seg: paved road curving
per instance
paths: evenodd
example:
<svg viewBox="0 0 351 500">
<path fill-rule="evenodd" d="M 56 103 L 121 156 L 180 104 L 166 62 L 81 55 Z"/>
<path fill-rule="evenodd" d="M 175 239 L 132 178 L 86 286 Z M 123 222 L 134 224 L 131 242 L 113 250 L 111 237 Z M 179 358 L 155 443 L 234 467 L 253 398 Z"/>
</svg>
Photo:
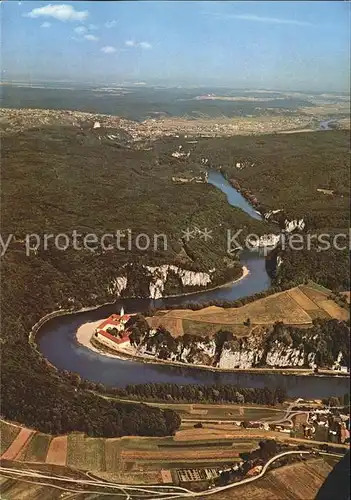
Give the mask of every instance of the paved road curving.
<svg viewBox="0 0 351 500">
<path fill-rule="evenodd" d="M 119 496 L 124 495 L 124 500 L 128 500 L 133 498 L 133 494 L 138 495 L 138 498 L 147 498 L 150 500 L 155 500 L 159 499 L 168 500 L 180 498 L 208 496 L 225 490 L 240 486 L 258 480 L 264 476 L 272 463 L 281 458 L 292 455 L 310 455 L 311 451 L 296 450 L 283 452 L 271 458 L 263 467 L 262 471 L 254 477 L 246 478 L 241 481 L 201 492 L 196 492 L 177 486 L 173 486 L 157 485 L 159 486 L 137 485 L 133 486 L 95 479 L 76 479 L 42 473 L 29 469 L 20 469 L 5 467 L 0 467 L 0 474 L 20 481 L 33 482 L 36 484 L 46 484 L 49 486 L 68 491 L 72 491 L 82 492 L 82 490 L 74 490 L 67 485 L 91 487 L 90 492 L 95 488 L 102 488 L 101 492 L 94 491 L 94 493 L 99 493 L 104 494 L 103 490 L 108 489 L 117 490 L 115 494 Z M 322 455 L 335 456 L 340 458 L 340 455 L 323 452 Z M 64 483 L 68 487 L 53 484 L 49 482 Z"/>
</svg>

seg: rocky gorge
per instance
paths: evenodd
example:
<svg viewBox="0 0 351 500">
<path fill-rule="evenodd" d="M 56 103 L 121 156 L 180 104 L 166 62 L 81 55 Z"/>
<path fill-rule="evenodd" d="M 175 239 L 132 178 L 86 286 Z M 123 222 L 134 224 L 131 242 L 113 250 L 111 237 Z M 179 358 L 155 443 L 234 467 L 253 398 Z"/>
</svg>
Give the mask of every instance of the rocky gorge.
<svg viewBox="0 0 351 500">
<path fill-rule="evenodd" d="M 256 326 L 247 336 L 237 337 L 224 329 L 220 330 L 211 338 L 188 334 L 175 338 L 163 328 L 151 329 L 131 335 L 131 341 L 136 348 L 137 355 L 151 359 L 211 367 L 226 370 L 260 368 L 304 368 L 315 369 L 319 367 L 330 369 L 337 365 L 346 367 L 343 371 L 347 371 L 349 361 L 348 328 L 345 322 L 334 320 L 315 320 L 311 328 L 299 328 L 287 326 L 281 323 L 270 326 Z"/>
</svg>

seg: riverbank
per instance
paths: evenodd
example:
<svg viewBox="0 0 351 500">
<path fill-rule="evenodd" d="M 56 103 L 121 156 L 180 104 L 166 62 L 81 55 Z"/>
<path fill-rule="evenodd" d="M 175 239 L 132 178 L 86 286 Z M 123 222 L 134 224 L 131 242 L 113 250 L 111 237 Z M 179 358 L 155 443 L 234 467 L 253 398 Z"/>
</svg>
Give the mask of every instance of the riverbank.
<svg viewBox="0 0 351 500">
<path fill-rule="evenodd" d="M 171 363 L 153 359 L 145 359 L 124 353 L 103 352 L 98 345 L 84 347 L 81 337 L 79 343 L 76 337 L 78 329 L 84 325 L 103 319 L 116 312 L 118 302 L 130 313 L 140 312 L 145 313 L 150 306 L 159 309 L 169 309 L 191 307 L 191 303 L 206 304 L 213 301 L 233 301 L 268 291 L 271 285 L 271 279 L 267 273 L 266 260 L 259 252 L 250 252 L 245 250 L 240 253 L 240 264 L 251 270 L 245 279 L 217 287 L 211 291 L 203 290 L 186 296 L 166 297 L 157 300 L 136 298 L 117 298 L 111 305 L 89 308 L 91 310 L 78 315 L 75 310 L 67 311 L 66 315 L 56 321 L 49 322 L 38 334 L 38 347 L 42 354 L 51 364 L 59 369 L 79 373 L 82 378 L 103 384 L 107 387 L 124 387 L 129 384 L 168 383 L 183 385 L 190 384 L 210 385 L 217 384 L 233 384 L 239 387 L 284 387 L 289 397 L 317 398 L 321 399 L 335 395 L 343 396 L 348 390 L 347 377 L 328 371 L 315 375 L 309 370 L 264 368 L 243 370 L 225 370 L 207 366 L 191 365 L 184 363 Z M 229 205 L 241 208 L 251 217 L 258 218 L 257 214 L 244 198 L 217 172 L 219 179 L 213 178 L 213 185 L 226 194 Z M 85 343 L 90 341 L 93 328 L 91 328 Z M 301 385 L 301 375 L 305 377 Z"/>
<path fill-rule="evenodd" d="M 105 306 L 116 304 L 118 301 L 133 300 L 133 297 L 116 297 L 116 300 L 92 306 L 83 307 L 79 309 L 74 309 L 73 307 L 70 309 L 61 309 L 51 312 L 40 318 L 38 322 L 33 326 L 29 334 L 29 342 L 35 346 L 35 339 L 36 335 L 42 326 L 49 320 L 59 316 L 63 316 L 72 314 L 76 314 L 93 311 Z M 250 270 L 246 266 L 242 266 L 242 276 L 236 280 L 225 283 L 212 288 L 206 288 L 206 289 L 197 291 L 163 297 L 161 299 L 175 298 L 184 296 L 193 295 L 204 293 L 218 289 L 228 287 L 241 281 L 250 274 Z M 149 297 L 147 297 L 146 300 L 156 300 Z"/>
<path fill-rule="evenodd" d="M 227 287 L 229 287 L 239 282 L 245 278 L 250 274 L 250 270 L 245 266 L 242 266 L 242 275 L 238 278 L 236 280 L 227 282 L 221 285 L 218 285 L 214 287 L 196 291 L 172 295 L 169 295 L 165 297 L 161 297 L 165 299 L 181 297 L 186 296 L 194 295 L 198 294 L 202 292 L 206 293 L 215 290 Z"/>
<path fill-rule="evenodd" d="M 350 373 L 342 373 L 327 369 L 314 373 L 311 369 L 285 368 L 271 368 L 267 367 L 259 368 L 238 368 L 226 369 L 218 367 L 164 360 L 156 359 L 153 357 L 139 354 L 137 349 L 128 342 L 118 345 L 118 351 L 114 351 L 92 340 L 93 335 L 95 328 L 101 323 L 101 319 L 97 321 L 85 323 L 80 326 L 76 333 L 76 339 L 79 344 L 103 356 L 121 360 L 132 360 L 140 363 L 192 368 L 203 370 L 208 370 L 213 372 L 245 374 L 245 373 L 274 374 L 299 376 L 328 377 L 334 377 L 345 378 L 349 377 Z"/>
</svg>

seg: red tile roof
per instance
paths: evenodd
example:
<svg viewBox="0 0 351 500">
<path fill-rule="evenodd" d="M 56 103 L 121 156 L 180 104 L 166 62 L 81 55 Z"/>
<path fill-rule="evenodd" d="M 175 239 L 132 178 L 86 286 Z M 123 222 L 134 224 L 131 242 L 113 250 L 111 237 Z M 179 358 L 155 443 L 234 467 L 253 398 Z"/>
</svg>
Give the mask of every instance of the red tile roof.
<svg viewBox="0 0 351 500">
<path fill-rule="evenodd" d="M 104 329 L 108 324 L 112 327 L 117 326 L 121 323 L 121 320 L 127 322 L 131 316 L 129 315 L 125 315 L 121 316 L 117 314 L 112 314 L 109 318 L 106 319 L 96 328 L 96 332 L 101 335 L 118 344 L 128 341 L 131 332 L 127 329 L 120 332 L 123 336 L 121 337 L 117 336 L 117 337 L 113 335 Z"/>
<path fill-rule="evenodd" d="M 115 325 L 115 326 L 119 325 L 122 320 L 124 321 L 128 321 L 129 320 L 131 316 L 129 315 L 125 315 L 121 317 L 120 315 L 114 314 L 108 318 L 103 321 L 98 327 L 98 329 L 102 329 L 103 328 L 108 324 Z"/>
<path fill-rule="evenodd" d="M 102 330 L 97 330 L 97 333 L 109 339 L 118 344 L 123 343 L 129 340 L 129 336 L 131 332 L 127 331 L 125 331 L 123 337 L 119 338 L 111 334 L 106 331 Z"/>
</svg>

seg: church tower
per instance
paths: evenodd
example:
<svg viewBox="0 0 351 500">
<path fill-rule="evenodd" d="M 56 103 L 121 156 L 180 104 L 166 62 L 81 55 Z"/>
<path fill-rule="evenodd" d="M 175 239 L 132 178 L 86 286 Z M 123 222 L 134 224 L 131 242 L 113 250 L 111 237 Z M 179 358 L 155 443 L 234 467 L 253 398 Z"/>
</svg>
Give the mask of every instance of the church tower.
<svg viewBox="0 0 351 500">
<path fill-rule="evenodd" d="M 125 313 L 124 314 L 124 309 L 122 305 L 120 312 L 120 316 L 123 317 Z"/>
</svg>

